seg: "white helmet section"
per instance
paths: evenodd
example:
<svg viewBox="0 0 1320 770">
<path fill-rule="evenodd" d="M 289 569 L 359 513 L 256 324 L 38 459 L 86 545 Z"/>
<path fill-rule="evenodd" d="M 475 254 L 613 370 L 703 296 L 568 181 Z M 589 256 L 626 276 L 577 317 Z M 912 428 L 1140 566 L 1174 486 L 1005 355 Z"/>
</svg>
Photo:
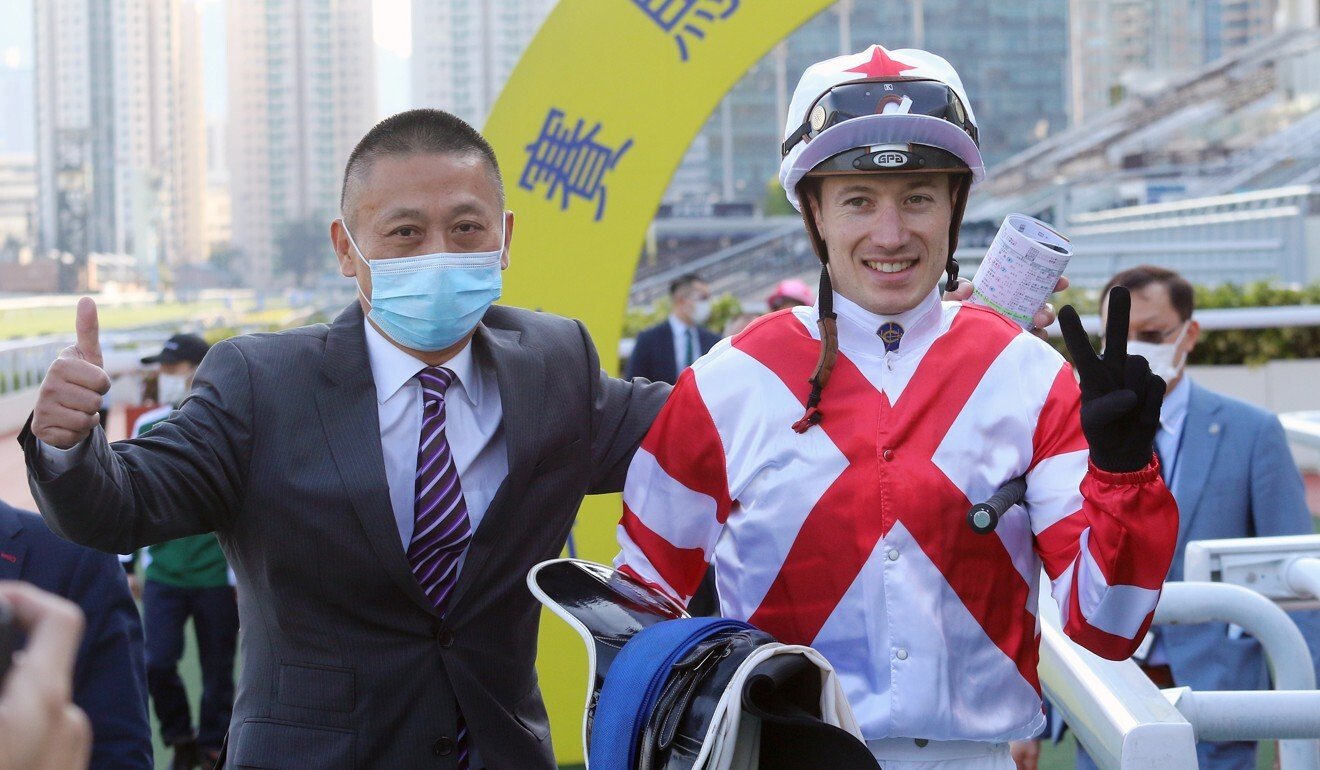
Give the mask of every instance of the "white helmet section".
<svg viewBox="0 0 1320 770">
<path fill-rule="evenodd" d="M 938 117 L 895 113 L 889 104 L 885 113 L 846 120 L 823 131 L 813 139 L 796 143 L 781 162 L 779 177 L 790 203 L 801 211 L 796 189 L 800 180 L 818 164 L 839 153 L 858 147 L 897 143 L 922 144 L 945 150 L 963 160 L 971 171 L 974 184 L 985 177 L 984 165 L 977 143 L 961 127 Z M 932 79 L 948 85 L 961 101 L 970 123 L 978 125 L 959 75 L 946 60 L 934 54 L 916 49 L 887 50 L 878 44 L 862 52 L 840 56 L 814 64 L 805 71 L 795 90 L 789 107 L 784 134 L 785 141 L 806 121 L 808 112 L 820 97 L 835 86 L 855 80 L 891 77 Z"/>
</svg>

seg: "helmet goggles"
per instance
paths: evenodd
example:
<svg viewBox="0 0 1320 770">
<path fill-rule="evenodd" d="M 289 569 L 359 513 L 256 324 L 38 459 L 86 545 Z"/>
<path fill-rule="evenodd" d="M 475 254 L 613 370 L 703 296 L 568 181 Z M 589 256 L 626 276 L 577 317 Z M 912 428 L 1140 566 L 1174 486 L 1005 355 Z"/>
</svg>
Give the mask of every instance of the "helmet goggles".
<svg viewBox="0 0 1320 770">
<path fill-rule="evenodd" d="M 957 94 L 946 83 L 924 78 L 886 78 L 855 80 L 834 86 L 821 95 L 808 111 L 806 121 L 781 145 L 781 155 L 786 156 L 798 142 L 809 142 L 825 130 L 851 119 L 872 115 L 924 115 L 945 120 L 959 127 L 979 145 L 978 131 Z"/>
</svg>

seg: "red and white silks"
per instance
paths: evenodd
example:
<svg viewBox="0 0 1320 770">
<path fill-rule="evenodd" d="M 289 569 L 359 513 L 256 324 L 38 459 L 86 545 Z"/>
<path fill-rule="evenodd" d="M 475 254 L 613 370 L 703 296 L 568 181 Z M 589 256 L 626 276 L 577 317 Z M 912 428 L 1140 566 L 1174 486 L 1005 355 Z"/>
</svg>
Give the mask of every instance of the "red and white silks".
<svg viewBox="0 0 1320 770">
<path fill-rule="evenodd" d="M 990 310 L 948 303 L 933 295 L 897 319 L 881 319 L 836 295 L 841 353 L 826 391 L 821 424 L 799 435 L 789 427 L 801 416 L 819 350 L 815 308 L 802 307 L 765 316 L 686 370 L 633 461 L 627 479 L 616 566 L 686 603 L 713 561 L 723 616 L 746 620 L 786 643 L 811 645 L 833 664 L 866 739 L 895 737 L 996 742 L 1029 738 L 1044 726 L 1037 672 L 1039 571 L 1045 569 L 1068 636 L 1098 654 L 1115 660 L 1129 656 L 1147 630 L 1175 546 L 1178 512 L 1153 463 L 1139 472 L 1114 475 L 1091 466 L 1079 419 L 1079 391 L 1070 366 L 1051 347 Z M 964 523 L 969 506 L 1025 473 L 1027 498 L 1007 513 L 992 534 L 976 534 Z M 887 354 L 875 333 L 879 320 L 896 320 L 907 329 L 898 350 Z"/>
</svg>

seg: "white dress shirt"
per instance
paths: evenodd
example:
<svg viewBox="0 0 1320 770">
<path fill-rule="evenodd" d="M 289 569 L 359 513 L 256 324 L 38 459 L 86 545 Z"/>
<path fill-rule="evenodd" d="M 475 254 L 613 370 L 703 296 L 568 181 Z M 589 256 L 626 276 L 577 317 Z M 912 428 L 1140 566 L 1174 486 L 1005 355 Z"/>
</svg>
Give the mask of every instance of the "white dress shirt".
<svg viewBox="0 0 1320 770">
<path fill-rule="evenodd" d="M 1184 423 L 1187 415 L 1190 391 L 1187 375 L 1185 373 L 1173 389 L 1165 394 L 1160 411 L 1160 427 L 1157 432 L 1155 441 L 1163 466 L 1163 473 L 1166 485 L 1172 490 L 1179 467 L 1178 459 Z"/>
<path fill-rule="evenodd" d="M 699 336 L 694 326 L 686 324 L 673 315 L 669 315 L 668 321 L 674 341 L 676 371 L 680 374 L 691 365 L 694 360 L 702 355 Z M 689 340 L 692 348 L 693 358 L 689 360 L 687 355 Z"/>
<path fill-rule="evenodd" d="M 1179 454 L 1183 427 L 1187 414 L 1190 390 L 1186 373 L 1172 389 L 1165 394 L 1160 410 L 1160 425 L 1155 438 L 1155 445 L 1160 457 L 1165 484 L 1172 491 L 1176 474 L 1179 470 Z M 1152 627 L 1136 654 L 1137 658 L 1144 658 L 1146 664 L 1153 666 L 1168 664 L 1168 659 L 1159 627 Z"/>
<path fill-rule="evenodd" d="M 441 365 L 457 375 L 445 394 L 446 433 L 457 470 L 472 529 L 476 532 L 497 490 L 509 473 L 502 420 L 502 403 L 493 374 L 476 367 L 470 340 L 455 357 Z M 405 552 L 412 537 L 414 521 L 416 463 L 423 416 L 422 389 L 415 375 L 427 365 L 391 344 L 370 322 L 364 322 L 368 356 L 376 388 L 381 442 L 392 508 Z"/>
</svg>

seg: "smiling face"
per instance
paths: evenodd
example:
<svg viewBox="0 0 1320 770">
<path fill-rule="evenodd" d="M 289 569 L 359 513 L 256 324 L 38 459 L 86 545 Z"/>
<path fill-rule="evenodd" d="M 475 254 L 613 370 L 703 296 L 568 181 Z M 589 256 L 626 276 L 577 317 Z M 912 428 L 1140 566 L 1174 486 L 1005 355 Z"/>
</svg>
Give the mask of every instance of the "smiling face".
<svg viewBox="0 0 1320 770">
<path fill-rule="evenodd" d="M 823 176 L 818 193 L 810 197 L 813 220 L 828 249 L 830 278 L 835 291 L 875 314 L 894 315 L 916 307 L 939 283 L 947 263 L 949 233 L 956 187 L 950 174 L 928 173 L 884 173 Z"/>
</svg>

